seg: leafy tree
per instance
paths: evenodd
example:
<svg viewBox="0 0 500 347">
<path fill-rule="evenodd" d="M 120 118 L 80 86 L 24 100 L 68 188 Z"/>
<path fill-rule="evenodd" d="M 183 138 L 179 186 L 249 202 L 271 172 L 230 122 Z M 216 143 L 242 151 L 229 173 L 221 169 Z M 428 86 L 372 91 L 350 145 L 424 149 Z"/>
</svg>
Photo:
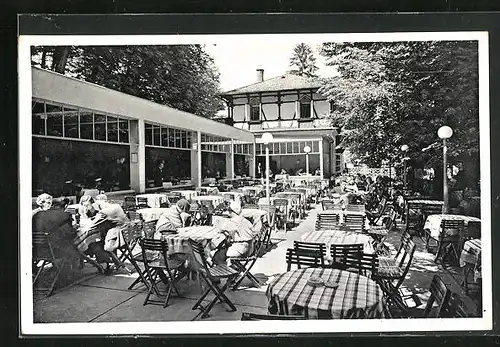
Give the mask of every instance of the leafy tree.
<svg viewBox="0 0 500 347">
<path fill-rule="evenodd" d="M 365 43 L 324 43 L 321 53 L 327 58 L 328 64 L 337 67 L 340 76 L 325 80 L 322 92 L 337 106 L 331 116 L 333 121 L 342 127 L 345 143 L 356 156 L 371 166 L 379 166 L 384 159 L 394 162 L 402 159 L 400 148 L 404 143 L 410 147 L 407 154 L 411 159 L 410 164 L 415 167 L 430 166 L 438 173 L 442 158 L 441 152 L 420 150 L 434 143 L 441 144 L 437 134 L 439 127 L 446 124 L 454 128 L 454 134 L 449 141 L 449 155 L 451 163 L 459 161 L 468 161 L 468 167 L 477 170 L 469 175 L 477 177 L 479 152 L 478 83 L 478 57 L 477 42 L 440 42 L 431 41 L 427 42 Z"/>
<path fill-rule="evenodd" d="M 216 68 L 212 57 L 206 53 L 200 45 L 160 45 L 156 46 L 90 46 L 68 47 L 68 52 L 64 56 L 65 51 L 59 52 L 57 47 L 36 47 L 32 52 L 32 61 L 34 65 L 65 73 L 87 81 L 161 104 L 166 105 L 207 118 L 213 117 L 219 110 L 223 109 L 222 101 L 215 96 L 219 93 L 219 74 Z"/>
<path fill-rule="evenodd" d="M 316 59 L 310 46 L 303 43 L 299 43 L 294 47 L 292 55 L 290 59 L 289 66 L 294 68 L 288 72 L 299 76 L 312 77 L 316 77 L 316 71 L 319 69 L 316 65 Z"/>
</svg>

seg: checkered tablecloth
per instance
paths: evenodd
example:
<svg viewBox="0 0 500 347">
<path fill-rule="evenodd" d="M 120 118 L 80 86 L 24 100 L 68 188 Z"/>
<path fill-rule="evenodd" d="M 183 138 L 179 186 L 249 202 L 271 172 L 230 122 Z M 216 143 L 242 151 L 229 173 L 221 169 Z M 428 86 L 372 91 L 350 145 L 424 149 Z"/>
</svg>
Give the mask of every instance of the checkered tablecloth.
<svg viewBox="0 0 500 347">
<path fill-rule="evenodd" d="M 146 208 L 142 209 L 138 209 L 136 212 L 141 214 L 144 220 L 145 221 L 156 220 L 160 218 L 161 214 L 162 214 L 169 209 L 167 208 Z"/>
<path fill-rule="evenodd" d="M 357 232 L 337 230 L 322 230 L 320 231 L 313 231 L 302 235 L 301 240 L 305 242 L 320 243 L 325 243 L 329 251 L 331 244 L 363 244 L 364 249 L 364 253 L 373 254 L 374 251 L 372 243 L 372 238 L 368 235 Z M 329 254 L 328 250 L 327 254 Z"/>
<path fill-rule="evenodd" d="M 169 253 L 182 253 L 191 254 L 191 248 L 189 244 L 189 239 L 202 243 L 204 246 L 213 241 L 217 242 L 226 239 L 220 233 L 220 229 L 210 226 L 195 226 L 191 227 L 179 228 L 176 234 L 167 234 L 169 233 L 162 234 L 162 239 L 167 241 L 169 248 Z M 215 244 L 210 248 L 215 248 Z"/>
<path fill-rule="evenodd" d="M 172 191 L 172 193 L 180 194 L 183 198 L 189 201 L 191 201 L 195 199 L 197 195 L 197 191 L 193 190 L 174 190 L 176 191 Z"/>
<path fill-rule="evenodd" d="M 142 194 L 136 195 L 136 203 L 138 203 L 137 198 L 146 198 L 148 203 L 148 206 L 152 208 L 160 208 L 161 204 L 168 201 L 166 194 L 150 193 L 152 194 Z"/>
<path fill-rule="evenodd" d="M 280 275 L 271 282 L 266 293 L 269 303 L 269 312 L 273 314 L 288 315 L 303 315 L 310 319 L 337 319 L 360 318 L 384 318 L 384 309 L 383 292 L 375 282 L 364 276 L 346 271 L 336 269 L 308 268 L 287 272 Z M 312 276 L 321 278 L 327 282 L 337 283 L 339 287 L 314 286 L 308 285 L 307 280 Z"/>
<path fill-rule="evenodd" d="M 444 202 L 440 200 L 433 200 L 423 199 L 419 199 L 417 200 L 409 200 L 408 202 L 411 206 L 411 204 L 428 205 L 435 205 L 440 206 L 444 205 Z"/>
<path fill-rule="evenodd" d="M 472 265 L 475 267 L 480 265 L 481 253 L 481 239 L 472 239 L 474 240 L 469 240 L 464 243 L 463 249 L 460 258 L 460 267 L 464 267 L 467 263 Z"/>
<path fill-rule="evenodd" d="M 476 222 L 480 222 L 480 219 L 475 217 L 469 216 L 460 215 L 444 214 L 436 214 L 434 215 L 429 215 L 426 220 L 424 225 L 424 229 L 429 229 L 431 237 L 435 239 L 439 239 L 439 237 L 441 230 L 441 223 L 443 219 L 450 220 L 463 220 L 466 227 L 468 222 L 472 221 Z"/>
</svg>

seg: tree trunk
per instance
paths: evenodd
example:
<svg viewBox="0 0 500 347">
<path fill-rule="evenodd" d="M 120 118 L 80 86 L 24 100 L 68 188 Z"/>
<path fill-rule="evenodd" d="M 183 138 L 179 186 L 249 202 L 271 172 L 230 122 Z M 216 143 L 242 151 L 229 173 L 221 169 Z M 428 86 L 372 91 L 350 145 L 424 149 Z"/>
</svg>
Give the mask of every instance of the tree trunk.
<svg viewBox="0 0 500 347">
<path fill-rule="evenodd" d="M 41 63 L 41 67 L 42 69 L 46 69 L 46 58 L 47 52 L 45 48 L 42 49 Z"/>
<path fill-rule="evenodd" d="M 59 46 L 55 48 L 53 58 L 53 69 L 54 71 L 59 73 L 64 74 L 70 50 L 70 46 Z"/>
</svg>

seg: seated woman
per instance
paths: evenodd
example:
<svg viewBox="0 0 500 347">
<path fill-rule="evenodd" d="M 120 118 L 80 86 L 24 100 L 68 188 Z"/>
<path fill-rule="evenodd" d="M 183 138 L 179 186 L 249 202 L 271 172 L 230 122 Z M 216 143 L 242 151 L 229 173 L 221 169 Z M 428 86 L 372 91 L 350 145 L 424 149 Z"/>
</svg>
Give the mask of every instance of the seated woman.
<svg viewBox="0 0 500 347">
<path fill-rule="evenodd" d="M 96 207 L 95 202 L 92 196 L 87 195 L 83 195 L 80 200 L 78 212 L 80 217 L 80 221 L 84 224 L 88 222 L 96 215 L 98 211 Z"/>
<path fill-rule="evenodd" d="M 76 233 L 72 225 L 72 217 L 70 213 L 66 213 L 62 208 L 55 203 L 53 203 L 53 198 L 49 194 L 43 193 L 37 199 L 37 204 L 40 206 L 38 212 L 33 215 L 32 220 L 32 227 L 34 231 L 43 232 L 48 233 L 50 241 L 56 257 L 72 258 L 76 260 L 80 259 L 81 255 L 76 248 L 73 243 Z"/>
<path fill-rule="evenodd" d="M 110 268 L 109 264 L 112 262 L 119 266 L 120 264 L 113 252 L 124 242 L 121 238 L 120 228 L 129 221 L 125 213 L 119 204 L 108 203 L 106 195 L 102 194 L 96 197 L 95 207 L 98 211 L 96 215 L 92 217 L 90 223 L 83 228 L 82 235 L 77 242 L 82 243 L 87 254 L 94 254 L 99 263 L 107 263 L 106 273 Z"/>
<path fill-rule="evenodd" d="M 156 231 L 154 237 L 156 239 L 160 239 L 162 233 L 175 233 L 177 229 L 185 226 L 185 223 L 189 216 L 190 204 L 186 199 L 180 199 L 177 203 L 169 208 L 165 212 L 161 214 L 156 225 Z"/>
</svg>

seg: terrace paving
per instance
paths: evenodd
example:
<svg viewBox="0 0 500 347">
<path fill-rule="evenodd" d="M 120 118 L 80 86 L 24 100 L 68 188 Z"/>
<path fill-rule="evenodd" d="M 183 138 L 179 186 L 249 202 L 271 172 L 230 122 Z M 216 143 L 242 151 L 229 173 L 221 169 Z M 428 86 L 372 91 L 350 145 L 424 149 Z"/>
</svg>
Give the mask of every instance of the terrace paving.
<svg viewBox="0 0 500 347">
<path fill-rule="evenodd" d="M 172 294 L 169 304 L 165 309 L 162 305 L 142 305 L 146 294 L 144 286 L 138 286 L 133 290 L 126 290 L 137 275 L 128 275 L 123 271 L 110 276 L 100 275 L 86 268 L 86 276 L 72 285 L 56 291 L 52 296 L 34 301 L 34 322 L 129 322 L 152 321 L 182 321 L 199 320 L 199 311 L 191 309 L 200 294 L 200 285 L 197 280 L 185 279 L 178 284 L 182 298 Z M 239 320 L 243 311 L 258 313 L 267 313 L 267 300 L 265 293 L 267 286 L 276 275 L 286 271 L 285 257 L 286 249 L 292 246 L 294 240 L 299 240 L 301 235 L 314 229 L 317 212 L 322 208 L 318 205 L 312 209 L 301 223 L 287 232 L 279 231 L 272 235 L 273 246 L 256 262 L 252 272 L 264 285 L 259 288 L 244 288 L 234 291 L 229 290 L 227 294 L 237 307 L 237 312 L 227 312 L 226 307 L 219 303 L 214 306 L 207 320 Z M 452 290 L 460 294 L 464 299 L 467 311 L 476 313 L 478 301 L 465 296 L 459 284 L 461 272 L 456 269 L 446 269 L 433 262 L 433 254 L 428 253 L 421 239 L 414 237 L 417 248 L 410 271 L 403 285 L 418 295 L 423 304 L 416 309 L 422 312 L 428 299 L 428 289 L 433 276 L 437 273 L 443 278 L 444 282 L 450 285 Z M 401 235 L 401 231 L 392 231 L 385 240 L 393 249 L 398 246 Z"/>
</svg>

